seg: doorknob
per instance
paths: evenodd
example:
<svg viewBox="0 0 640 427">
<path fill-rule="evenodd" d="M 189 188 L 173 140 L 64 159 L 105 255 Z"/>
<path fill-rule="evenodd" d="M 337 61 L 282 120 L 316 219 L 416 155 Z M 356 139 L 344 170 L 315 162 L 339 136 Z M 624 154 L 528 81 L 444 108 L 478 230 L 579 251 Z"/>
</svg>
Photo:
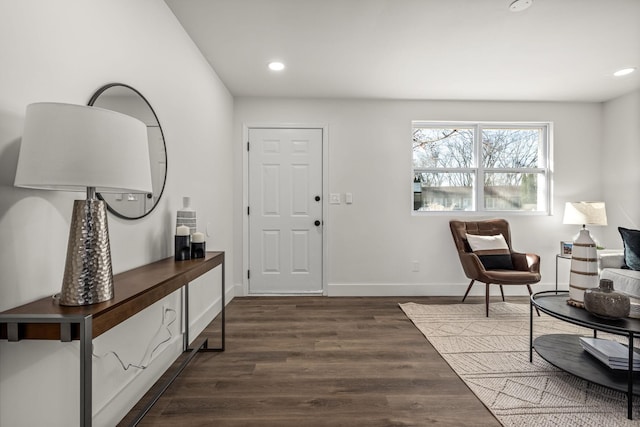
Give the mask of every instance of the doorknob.
<svg viewBox="0 0 640 427">
<path fill-rule="evenodd" d="M 315 226 L 319 226 L 321 225 L 321 221 L 317 220 L 315 220 L 314 224 Z"/>
<path fill-rule="evenodd" d="M 321 200 L 320 196 L 315 196 L 315 201 L 320 201 Z"/>
</svg>

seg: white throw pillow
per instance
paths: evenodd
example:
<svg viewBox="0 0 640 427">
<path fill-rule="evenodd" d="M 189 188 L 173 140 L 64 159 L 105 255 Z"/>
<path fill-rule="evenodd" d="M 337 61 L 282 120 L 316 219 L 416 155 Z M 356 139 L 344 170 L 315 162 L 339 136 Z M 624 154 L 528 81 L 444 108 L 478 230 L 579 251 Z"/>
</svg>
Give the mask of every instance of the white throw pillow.
<svg viewBox="0 0 640 427">
<path fill-rule="evenodd" d="M 471 249 L 478 257 L 486 270 L 512 270 L 514 269 L 509 248 L 503 235 L 478 235 L 466 234 L 467 241 Z"/>
<path fill-rule="evenodd" d="M 477 235 L 465 234 L 470 247 L 474 252 L 481 251 L 505 249 L 508 251 L 508 246 L 504 237 L 502 234 L 496 235 L 487 236 L 481 235 Z"/>
</svg>

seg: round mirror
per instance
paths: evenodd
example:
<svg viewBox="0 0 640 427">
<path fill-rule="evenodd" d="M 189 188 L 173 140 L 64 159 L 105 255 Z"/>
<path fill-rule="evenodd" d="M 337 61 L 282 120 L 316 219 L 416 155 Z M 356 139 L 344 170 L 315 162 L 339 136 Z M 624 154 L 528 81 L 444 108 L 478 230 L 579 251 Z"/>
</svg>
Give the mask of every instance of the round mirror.
<svg viewBox="0 0 640 427">
<path fill-rule="evenodd" d="M 165 142 L 161 126 L 153 109 L 143 95 L 135 89 L 127 85 L 118 83 L 113 83 L 101 87 L 91 98 L 88 105 L 116 111 L 136 118 L 146 124 L 147 128 L 153 193 L 132 193 L 98 194 L 98 197 L 106 202 L 108 210 L 118 217 L 126 219 L 137 219 L 148 215 L 156 206 L 164 189 L 167 171 L 167 159 Z"/>
</svg>

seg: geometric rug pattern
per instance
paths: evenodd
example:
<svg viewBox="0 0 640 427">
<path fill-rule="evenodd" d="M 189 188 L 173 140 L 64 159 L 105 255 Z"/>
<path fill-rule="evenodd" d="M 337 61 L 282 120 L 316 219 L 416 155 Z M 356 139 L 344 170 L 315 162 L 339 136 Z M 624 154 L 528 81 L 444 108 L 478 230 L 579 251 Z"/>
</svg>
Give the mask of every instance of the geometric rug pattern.
<svg viewBox="0 0 640 427">
<path fill-rule="evenodd" d="M 503 302 L 492 302 L 490 306 L 490 318 L 485 317 L 485 304 L 425 305 L 411 303 L 399 304 L 403 311 L 429 341 L 456 373 L 505 427 L 573 427 L 640 426 L 640 396 L 634 396 L 633 409 L 633 421 L 627 419 L 627 399 L 626 394 L 593 384 L 560 370 L 551 365 L 533 351 L 533 363 L 529 363 L 529 305 Z M 539 318 L 534 311 L 534 336 L 553 333 L 568 333 L 592 336 L 591 330 L 560 321 L 542 313 Z M 612 339 L 620 338 L 599 332 L 598 337 Z"/>
</svg>

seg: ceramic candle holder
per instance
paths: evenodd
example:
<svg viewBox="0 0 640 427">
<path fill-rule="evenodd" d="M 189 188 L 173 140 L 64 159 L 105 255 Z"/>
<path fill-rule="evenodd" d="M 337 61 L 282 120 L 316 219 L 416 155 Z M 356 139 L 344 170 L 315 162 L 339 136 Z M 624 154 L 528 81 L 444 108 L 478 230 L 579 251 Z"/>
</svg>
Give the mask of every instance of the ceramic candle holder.
<svg viewBox="0 0 640 427">
<path fill-rule="evenodd" d="M 175 235 L 175 261 L 182 261 L 191 259 L 191 244 L 189 235 Z"/>
<path fill-rule="evenodd" d="M 191 245 L 191 258 L 194 259 L 203 258 L 205 257 L 206 247 L 206 242 L 192 242 Z"/>
</svg>

